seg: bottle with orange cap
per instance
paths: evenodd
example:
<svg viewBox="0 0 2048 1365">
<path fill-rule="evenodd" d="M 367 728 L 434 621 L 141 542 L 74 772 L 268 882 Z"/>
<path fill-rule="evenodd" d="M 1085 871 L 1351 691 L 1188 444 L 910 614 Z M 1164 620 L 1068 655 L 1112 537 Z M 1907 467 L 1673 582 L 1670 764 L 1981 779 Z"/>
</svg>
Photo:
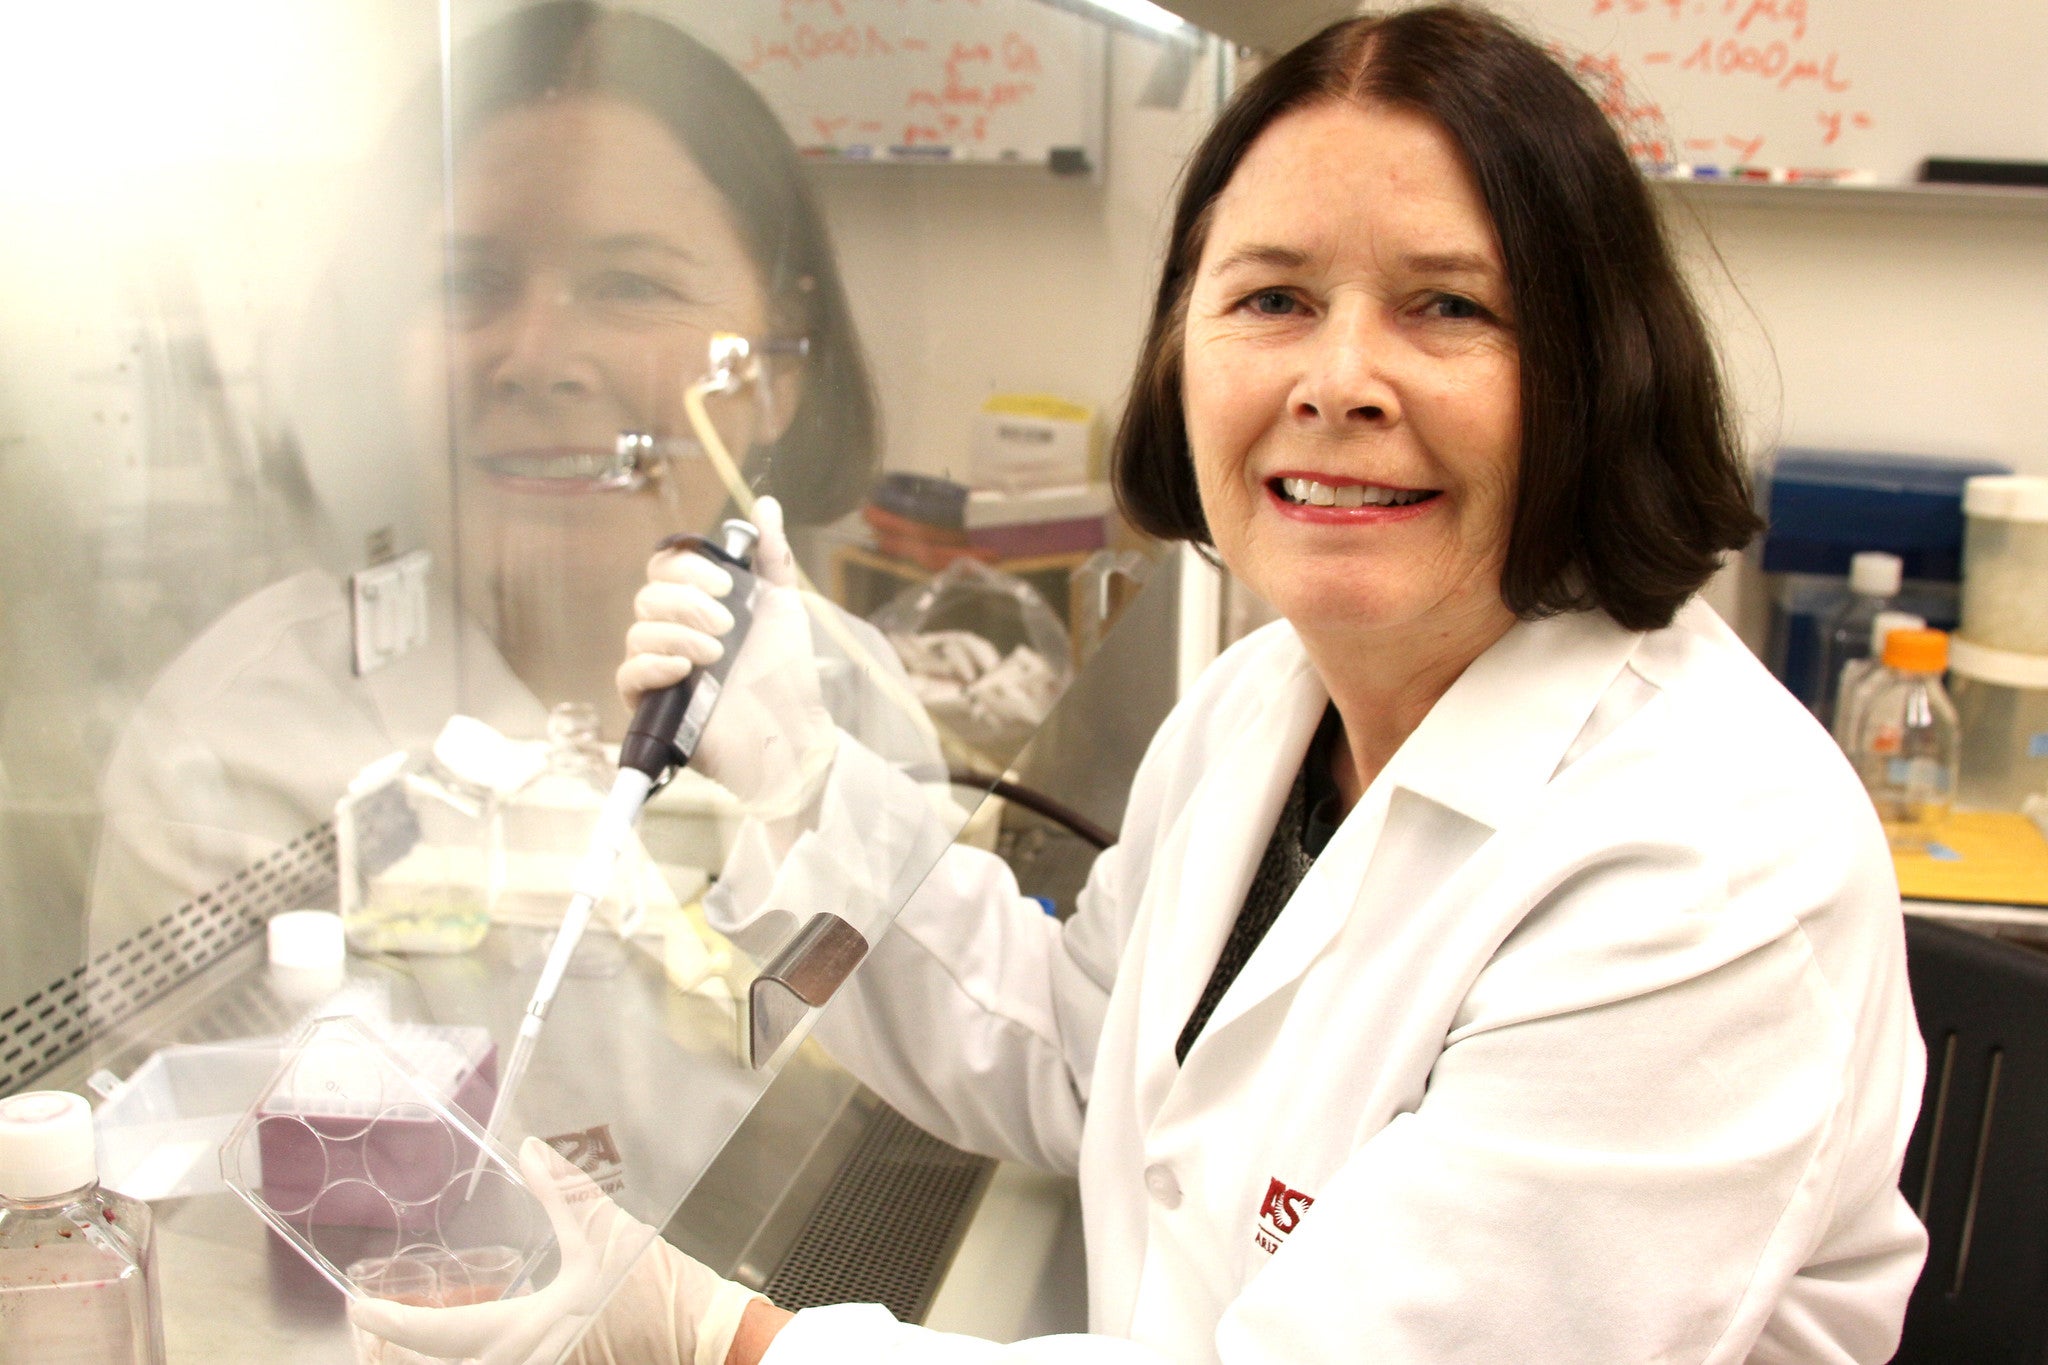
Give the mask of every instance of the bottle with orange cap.
<svg viewBox="0 0 2048 1365">
<path fill-rule="evenodd" d="M 1864 657 L 1852 659 L 1843 666 L 1835 699 L 1831 731 L 1845 752 L 1850 753 L 1857 719 L 1860 715 L 1866 693 L 1885 678 L 1883 662 L 1884 646 L 1890 634 L 1895 630 L 1927 628 L 1924 617 L 1904 612 L 1885 610 L 1877 613 L 1872 623 L 1868 654 Z"/>
<path fill-rule="evenodd" d="M 1895 852 L 1926 852 L 1935 841 L 1950 812 L 1957 781 L 1959 734 L 1957 714 L 1941 682 L 1948 660 L 1948 635 L 1936 629 L 1891 630 L 1885 641 L 1882 672 L 1870 681 L 1860 699 L 1849 751 L 1880 816 Z"/>
</svg>

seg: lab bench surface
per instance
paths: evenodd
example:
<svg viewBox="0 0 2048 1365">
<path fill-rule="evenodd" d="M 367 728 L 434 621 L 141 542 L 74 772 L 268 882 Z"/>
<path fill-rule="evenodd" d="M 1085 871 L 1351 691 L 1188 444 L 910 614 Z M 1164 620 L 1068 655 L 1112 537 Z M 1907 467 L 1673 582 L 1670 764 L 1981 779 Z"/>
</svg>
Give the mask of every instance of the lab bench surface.
<svg viewBox="0 0 2048 1365">
<path fill-rule="evenodd" d="M 590 1103 L 606 1092 L 595 1073 L 656 1078 L 669 1096 L 690 1096 L 702 1119 L 676 1132 L 674 1102 L 608 1115 L 644 1218 L 654 1190 L 665 1203 L 689 1191 L 664 1230 L 669 1239 L 720 1272 L 773 1292 L 792 1307 L 845 1298 L 885 1301 L 904 1316 L 921 1317 L 946 1270 L 994 1165 L 918 1134 L 809 1042 L 796 1051 L 770 1084 L 737 1066 L 738 1013 L 732 1002 L 684 995 L 670 987 L 658 961 L 636 951 L 614 978 L 567 982 L 521 1095 L 520 1128 L 570 1132 L 588 1122 Z M 167 1345 L 172 1363 L 353 1362 L 343 1296 L 231 1192 L 156 1201 Z M 273 991 L 259 943 L 251 942 L 195 973 L 116 1031 L 36 1078 L 34 1085 L 83 1091 L 95 1067 L 126 1076 L 158 1046 L 287 1032 L 299 1012 Z M 515 963 L 496 930 L 477 953 L 448 958 L 350 958 L 350 983 L 389 993 L 393 1016 L 488 1023 L 495 1038 L 510 1039 L 534 971 Z M 896 1246 L 880 1257 L 865 1242 L 875 1205 L 897 1208 Z M 576 1009 L 578 992 L 604 997 L 604 1011 Z M 895 1183 L 907 1179 L 921 1192 L 919 1201 L 902 1200 Z"/>
</svg>

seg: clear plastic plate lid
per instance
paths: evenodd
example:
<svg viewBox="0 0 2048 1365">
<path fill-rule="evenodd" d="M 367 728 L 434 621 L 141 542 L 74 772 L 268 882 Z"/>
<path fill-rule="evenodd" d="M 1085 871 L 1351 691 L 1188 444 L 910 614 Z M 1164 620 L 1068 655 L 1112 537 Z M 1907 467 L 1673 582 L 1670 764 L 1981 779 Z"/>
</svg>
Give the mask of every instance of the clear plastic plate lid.
<svg viewBox="0 0 2048 1365">
<path fill-rule="evenodd" d="M 481 1030 L 409 1027 L 381 1036 L 357 1017 L 312 1019 L 288 1042 L 279 1068 L 222 1147 L 223 1180 L 330 1282 L 351 1298 L 393 1298 L 430 1305 L 483 1302 L 523 1291 L 549 1258 L 554 1245 L 548 1219 L 504 1148 L 486 1135 L 473 1113 L 488 1111 L 495 1056 Z"/>
</svg>

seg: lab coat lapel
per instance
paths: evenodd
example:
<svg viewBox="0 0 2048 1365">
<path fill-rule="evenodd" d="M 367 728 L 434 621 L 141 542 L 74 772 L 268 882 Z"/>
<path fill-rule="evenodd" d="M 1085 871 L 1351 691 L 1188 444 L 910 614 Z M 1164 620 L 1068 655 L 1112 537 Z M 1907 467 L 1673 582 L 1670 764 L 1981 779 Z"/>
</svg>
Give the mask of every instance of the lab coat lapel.
<svg viewBox="0 0 2048 1365">
<path fill-rule="evenodd" d="M 1518 623 L 1468 667 L 1397 752 L 1383 775 L 1389 782 L 1498 830 L 1514 819 L 1555 774 L 1601 700 L 1644 637 L 1620 626 L 1603 612 L 1583 611 Z"/>
<path fill-rule="evenodd" d="M 1342 824 L 1224 997 L 1189 1057 L 1189 1066 L 1236 1021 L 1303 975 L 1354 914 L 1406 917 L 1418 913 L 1488 839 L 1549 781 L 1605 691 L 1641 639 L 1598 612 L 1519 623 L 1466 670 L 1413 733 Z M 1220 938 L 1206 960 L 1213 965 Z"/>
<path fill-rule="evenodd" d="M 1239 1018 L 1304 974 L 1370 893 L 1365 880 L 1387 820 L 1386 787 L 1382 783 L 1360 801 L 1316 860 L 1220 1002 L 1188 1058 L 1190 1069 L 1209 1045 L 1214 1045 Z"/>
<path fill-rule="evenodd" d="M 1304 658 L 1296 671 L 1280 680 L 1244 717 L 1243 729 L 1211 763 L 1188 803 L 1176 834 L 1180 849 L 1155 861 L 1154 882 L 1147 895 L 1155 910 L 1142 972 L 1138 1027 L 1138 1116 L 1149 1124 L 1179 1073 L 1175 1044 L 1207 982 L 1241 906 L 1316 725 L 1328 703 L 1327 694 Z"/>
</svg>

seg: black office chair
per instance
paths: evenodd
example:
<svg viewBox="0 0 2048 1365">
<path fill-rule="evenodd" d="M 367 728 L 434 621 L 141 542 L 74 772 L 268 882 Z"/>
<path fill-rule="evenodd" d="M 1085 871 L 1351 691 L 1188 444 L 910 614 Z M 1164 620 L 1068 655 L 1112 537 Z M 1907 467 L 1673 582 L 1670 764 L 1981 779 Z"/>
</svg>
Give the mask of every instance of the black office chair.
<svg viewBox="0 0 2048 1365">
<path fill-rule="evenodd" d="M 1929 1258 L 1909 1304 L 1897 1365 L 2037 1365 L 2048 1357 L 2048 956 L 1942 923 L 1910 917 L 1907 924 L 1909 975 L 1929 1061 L 1923 1104 L 1903 1165 L 1901 1188 L 1930 1232 Z"/>
</svg>

